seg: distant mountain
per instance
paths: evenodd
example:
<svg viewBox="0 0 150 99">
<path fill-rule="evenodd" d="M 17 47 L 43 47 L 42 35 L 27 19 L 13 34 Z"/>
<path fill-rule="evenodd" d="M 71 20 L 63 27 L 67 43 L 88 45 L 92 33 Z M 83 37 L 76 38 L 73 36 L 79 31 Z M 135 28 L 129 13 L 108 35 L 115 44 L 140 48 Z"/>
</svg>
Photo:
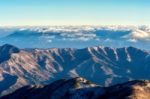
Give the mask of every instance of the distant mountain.
<svg viewBox="0 0 150 99">
<path fill-rule="evenodd" d="M 0 90 L 1 95 L 3 95 L 11 92 L 23 86 L 33 84 L 48 84 L 59 79 L 63 78 L 67 78 L 78 77 L 78 76 L 83 77 L 91 81 L 104 86 L 108 86 L 127 81 L 137 79 L 150 79 L 150 53 L 147 51 L 138 49 L 133 47 L 115 48 L 106 47 L 100 46 L 84 48 L 84 49 L 62 48 L 40 49 L 20 49 L 14 46 L 6 44 L 0 47 L 0 55 L 2 55 L 0 59 L 0 86 L 3 86 Z"/>
<path fill-rule="evenodd" d="M 0 63 L 9 59 L 10 58 L 12 53 L 19 53 L 20 50 L 18 48 L 11 45 L 5 44 L 5 45 L 0 47 Z"/>
<path fill-rule="evenodd" d="M 51 26 L 47 27 L 38 26 L 36 27 L 18 27 L 4 28 L 0 28 L 0 45 L 6 44 L 6 43 L 18 46 L 20 48 L 54 48 L 52 47 L 61 48 L 83 48 L 91 46 L 96 46 L 101 45 L 116 48 L 131 46 L 142 49 L 146 49 L 150 50 L 150 44 L 149 46 L 150 40 L 150 27 L 146 26 Z"/>
<path fill-rule="evenodd" d="M 51 84 L 43 86 L 44 85 L 38 85 L 26 86 L 22 88 L 19 89 L 11 94 L 8 95 L 1 98 L 2 99 L 149 99 L 150 95 L 150 85 L 149 87 L 150 81 L 146 80 L 140 80 L 130 81 L 125 83 L 119 84 L 109 87 L 103 87 L 95 84 L 83 78 L 79 77 L 78 77 L 76 78 L 75 78 L 67 80 L 64 79 L 56 81 Z"/>
</svg>

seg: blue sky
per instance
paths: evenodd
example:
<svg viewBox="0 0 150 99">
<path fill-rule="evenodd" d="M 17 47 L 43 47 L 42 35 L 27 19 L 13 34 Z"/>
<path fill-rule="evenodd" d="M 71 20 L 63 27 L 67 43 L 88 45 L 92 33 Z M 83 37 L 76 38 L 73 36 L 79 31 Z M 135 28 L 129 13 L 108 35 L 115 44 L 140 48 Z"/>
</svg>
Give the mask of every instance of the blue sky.
<svg viewBox="0 0 150 99">
<path fill-rule="evenodd" d="M 27 25 L 150 25 L 150 0 L 0 0 L 0 24 L 1 26 L 5 26 L 10 25 L 10 26 Z"/>
</svg>

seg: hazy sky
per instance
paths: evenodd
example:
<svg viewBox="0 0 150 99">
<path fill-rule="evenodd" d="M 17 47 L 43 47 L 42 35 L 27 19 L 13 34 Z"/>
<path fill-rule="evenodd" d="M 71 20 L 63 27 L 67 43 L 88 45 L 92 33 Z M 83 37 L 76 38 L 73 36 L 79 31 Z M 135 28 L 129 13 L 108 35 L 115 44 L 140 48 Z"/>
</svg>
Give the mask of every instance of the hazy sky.
<svg viewBox="0 0 150 99">
<path fill-rule="evenodd" d="M 0 25 L 30 25 L 150 25 L 150 0 L 0 0 Z"/>
</svg>

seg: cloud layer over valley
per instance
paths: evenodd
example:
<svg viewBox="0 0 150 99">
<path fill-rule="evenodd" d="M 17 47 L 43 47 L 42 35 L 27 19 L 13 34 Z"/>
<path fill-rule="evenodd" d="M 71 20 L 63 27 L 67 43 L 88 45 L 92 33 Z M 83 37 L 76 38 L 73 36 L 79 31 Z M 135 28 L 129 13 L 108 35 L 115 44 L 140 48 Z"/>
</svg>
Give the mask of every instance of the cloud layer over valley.
<svg viewBox="0 0 150 99">
<path fill-rule="evenodd" d="M 1 45 L 7 43 L 15 45 L 19 47 L 26 48 L 34 48 L 32 47 L 45 48 L 58 47 L 62 48 L 66 47 L 77 48 L 82 48 L 90 46 L 95 46 L 100 45 L 113 47 L 117 47 L 132 46 L 146 49 L 150 49 L 150 47 L 148 43 L 150 42 L 150 28 L 146 26 L 50 26 L 44 27 L 40 26 L 38 27 L 17 27 L 1 28 L 0 31 L 0 43 Z M 144 47 L 143 45 L 144 42 Z"/>
</svg>

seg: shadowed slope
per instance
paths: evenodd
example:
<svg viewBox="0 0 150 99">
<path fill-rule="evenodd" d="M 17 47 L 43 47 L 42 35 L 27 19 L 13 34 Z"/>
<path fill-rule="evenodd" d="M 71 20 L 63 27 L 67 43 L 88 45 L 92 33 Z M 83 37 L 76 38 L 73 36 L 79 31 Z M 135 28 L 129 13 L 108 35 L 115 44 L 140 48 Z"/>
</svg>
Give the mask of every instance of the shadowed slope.
<svg viewBox="0 0 150 99">
<path fill-rule="evenodd" d="M 150 95 L 150 81 L 146 80 L 140 80 L 130 81 L 125 83 L 119 84 L 109 87 L 101 87 L 95 84 L 80 77 L 76 78 L 75 78 L 68 80 L 60 80 L 56 81 L 49 85 L 44 86 L 40 85 L 36 85 L 28 86 L 22 88 L 9 95 L 2 97 L 1 99 L 41 99 L 41 98 L 46 99 L 86 99 L 149 99 Z"/>
</svg>

